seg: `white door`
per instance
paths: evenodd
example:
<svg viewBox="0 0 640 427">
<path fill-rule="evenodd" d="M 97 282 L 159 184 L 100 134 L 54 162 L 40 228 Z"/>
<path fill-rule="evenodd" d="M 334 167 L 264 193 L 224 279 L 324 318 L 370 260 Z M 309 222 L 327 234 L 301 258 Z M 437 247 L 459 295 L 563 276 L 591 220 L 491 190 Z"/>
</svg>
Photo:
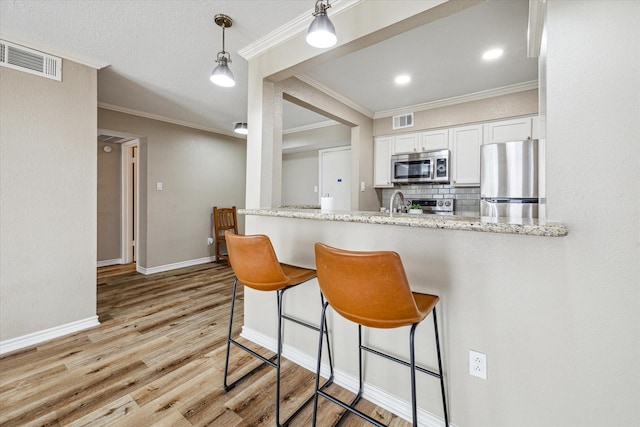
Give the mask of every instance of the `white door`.
<svg viewBox="0 0 640 427">
<path fill-rule="evenodd" d="M 319 150 L 320 190 L 320 197 L 329 195 L 330 197 L 334 197 L 334 210 L 351 211 L 351 152 L 350 147 L 340 147 L 335 149 Z"/>
</svg>

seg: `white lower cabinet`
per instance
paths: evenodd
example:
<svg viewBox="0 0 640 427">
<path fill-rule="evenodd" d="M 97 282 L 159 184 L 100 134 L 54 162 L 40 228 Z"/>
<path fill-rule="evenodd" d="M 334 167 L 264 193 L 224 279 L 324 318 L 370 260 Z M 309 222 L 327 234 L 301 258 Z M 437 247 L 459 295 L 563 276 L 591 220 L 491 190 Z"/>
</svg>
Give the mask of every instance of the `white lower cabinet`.
<svg viewBox="0 0 640 427">
<path fill-rule="evenodd" d="M 375 137 L 374 142 L 374 187 L 381 188 L 389 188 L 393 187 L 391 180 L 391 158 L 393 137 L 390 136 L 386 137 Z"/>
<path fill-rule="evenodd" d="M 452 128 L 450 131 L 451 139 L 450 143 L 451 155 L 451 184 L 455 186 L 479 186 L 480 182 L 480 149 L 483 139 L 483 124 Z"/>
</svg>

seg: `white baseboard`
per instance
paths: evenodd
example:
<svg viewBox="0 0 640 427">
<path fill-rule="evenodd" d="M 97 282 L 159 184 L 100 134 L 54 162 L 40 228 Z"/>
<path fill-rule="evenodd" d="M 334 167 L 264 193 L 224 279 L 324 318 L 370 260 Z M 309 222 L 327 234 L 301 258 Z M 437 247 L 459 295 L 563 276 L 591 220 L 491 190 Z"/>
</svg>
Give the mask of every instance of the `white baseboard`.
<svg viewBox="0 0 640 427">
<path fill-rule="evenodd" d="M 0 341 L 0 354 L 6 353 L 37 344 L 52 339 L 100 325 L 97 315 L 91 317 L 44 330 L 3 341 Z"/>
<path fill-rule="evenodd" d="M 367 400 L 393 413 L 407 421 L 411 422 L 411 403 L 397 397 L 377 387 L 365 382 L 362 396 Z M 315 372 L 317 365 L 316 357 L 309 355 L 292 346 L 285 343 L 283 347 L 283 356 L 306 369 Z M 276 339 L 244 326 L 241 335 L 242 337 L 274 352 L 277 347 Z M 334 383 L 354 393 L 358 391 L 359 383 L 358 377 L 334 368 Z M 433 427 L 444 427 L 444 420 L 418 407 L 418 421 L 420 426 Z M 323 363 L 321 367 L 321 376 L 328 377 L 330 371 L 328 364 Z M 453 424 L 449 423 L 450 426 L 455 427 Z"/>
<path fill-rule="evenodd" d="M 123 264 L 123 262 L 122 258 L 117 258 L 119 259 L 115 259 L 107 260 L 97 261 L 97 266 L 98 268 L 103 267 L 115 265 Z"/>
<path fill-rule="evenodd" d="M 153 267 L 147 268 L 137 265 L 136 271 L 142 274 L 146 275 L 168 271 L 191 266 L 213 262 L 215 257 L 211 256 L 202 258 L 190 260 L 169 264 Z"/>
</svg>

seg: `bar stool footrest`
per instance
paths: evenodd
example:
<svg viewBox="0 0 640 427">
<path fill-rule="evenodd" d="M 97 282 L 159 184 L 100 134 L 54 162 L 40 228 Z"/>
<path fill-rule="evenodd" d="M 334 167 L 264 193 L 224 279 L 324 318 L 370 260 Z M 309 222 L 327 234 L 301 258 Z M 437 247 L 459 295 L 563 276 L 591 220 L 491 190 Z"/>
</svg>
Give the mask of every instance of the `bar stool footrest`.
<svg viewBox="0 0 640 427">
<path fill-rule="evenodd" d="M 366 346 L 360 346 L 361 350 L 363 350 L 384 358 L 393 361 L 402 365 L 410 368 L 411 364 L 408 362 L 377 350 Z M 443 377 L 439 373 L 420 366 L 416 364 L 415 369 L 418 371 L 432 376 L 438 378 Z"/>
</svg>

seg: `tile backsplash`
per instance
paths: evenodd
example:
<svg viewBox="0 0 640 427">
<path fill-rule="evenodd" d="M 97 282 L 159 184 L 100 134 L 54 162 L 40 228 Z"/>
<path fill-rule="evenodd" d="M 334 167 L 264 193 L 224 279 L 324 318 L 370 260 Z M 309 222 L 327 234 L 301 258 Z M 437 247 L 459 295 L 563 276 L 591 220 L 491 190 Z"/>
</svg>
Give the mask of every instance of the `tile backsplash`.
<svg viewBox="0 0 640 427">
<path fill-rule="evenodd" d="M 395 190 L 400 190 L 407 199 L 419 198 L 430 199 L 455 199 L 455 211 L 479 211 L 480 207 L 480 187 L 455 187 L 451 185 L 433 184 L 411 184 L 407 185 L 398 185 L 394 188 L 382 189 L 382 206 L 389 207 L 390 198 Z"/>
</svg>

